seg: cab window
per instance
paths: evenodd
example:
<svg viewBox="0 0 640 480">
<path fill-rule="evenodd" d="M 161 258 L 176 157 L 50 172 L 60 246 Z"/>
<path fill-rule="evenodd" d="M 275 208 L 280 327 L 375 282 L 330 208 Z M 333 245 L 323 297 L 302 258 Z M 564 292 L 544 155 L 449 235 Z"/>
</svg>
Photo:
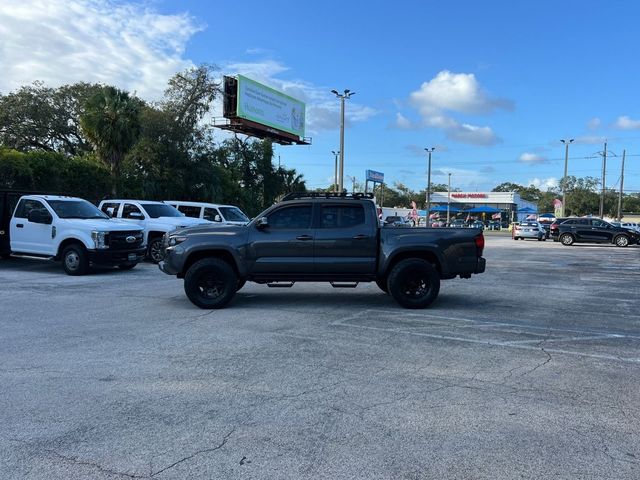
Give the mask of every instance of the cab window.
<svg viewBox="0 0 640 480">
<path fill-rule="evenodd" d="M 360 205 L 324 205 L 321 209 L 321 228 L 349 228 L 364 224 L 365 222 L 364 208 Z"/>
<path fill-rule="evenodd" d="M 101 208 L 102 212 L 106 214 L 110 217 L 116 217 L 117 215 L 120 204 L 112 202 L 103 203 L 103 204 Z"/>
<path fill-rule="evenodd" d="M 206 207 L 204 210 L 203 218 L 210 221 L 222 221 L 222 219 L 220 215 L 218 210 L 215 208 Z M 216 220 L 215 216 L 220 216 L 218 220 Z"/>
<path fill-rule="evenodd" d="M 144 218 L 144 216 L 141 211 L 138 207 L 132 204 L 125 203 L 123 209 L 122 214 L 122 218 L 132 218 L 137 219 Z M 142 216 L 133 217 L 130 215 L 134 214 L 135 213 L 142 215 Z"/>
<path fill-rule="evenodd" d="M 19 204 L 13 217 L 26 219 L 30 211 L 36 209 L 45 209 L 45 207 L 40 201 L 36 200 L 27 199 L 23 199 Z"/>
<path fill-rule="evenodd" d="M 300 205 L 281 208 L 272 213 L 268 216 L 269 228 L 274 229 L 305 229 L 310 227 L 311 221 L 311 205 Z"/>
<path fill-rule="evenodd" d="M 201 207 L 195 206 L 182 205 L 178 205 L 176 208 L 187 217 L 200 218 L 200 215 Z"/>
</svg>

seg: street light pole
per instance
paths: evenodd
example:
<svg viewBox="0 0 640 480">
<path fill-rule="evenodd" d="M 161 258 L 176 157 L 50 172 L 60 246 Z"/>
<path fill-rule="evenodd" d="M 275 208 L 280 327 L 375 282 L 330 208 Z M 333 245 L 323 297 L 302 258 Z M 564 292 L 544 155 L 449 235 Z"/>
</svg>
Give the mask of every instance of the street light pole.
<svg viewBox="0 0 640 480">
<path fill-rule="evenodd" d="M 451 184 L 451 173 L 448 173 L 448 192 L 447 211 L 447 226 L 449 226 L 450 218 L 450 204 Z"/>
<path fill-rule="evenodd" d="M 431 192 L 431 156 L 433 151 L 436 147 L 424 148 L 424 149 L 428 154 L 428 169 L 427 188 L 426 209 L 427 221 L 426 223 L 427 229 L 430 225 L 430 218 Z"/>
<path fill-rule="evenodd" d="M 330 92 L 335 94 L 341 100 L 340 119 L 340 148 L 339 152 L 340 156 L 340 162 L 338 184 L 338 193 L 343 191 L 344 163 L 344 135 L 345 113 L 345 99 L 349 99 L 356 92 L 352 92 L 348 89 L 345 89 L 343 94 L 341 94 L 335 89 Z"/>
<path fill-rule="evenodd" d="M 567 142 L 564 139 L 560 140 L 565 146 L 565 152 L 564 173 L 562 187 L 562 204 L 561 217 L 565 217 L 566 201 L 566 184 L 568 172 L 568 158 L 569 144 L 575 140 L 573 139 L 567 140 Z"/>
<path fill-rule="evenodd" d="M 340 153 L 340 151 L 331 151 L 334 156 L 335 161 L 334 162 L 334 182 L 333 191 L 336 192 L 338 191 L 338 157 Z"/>
</svg>

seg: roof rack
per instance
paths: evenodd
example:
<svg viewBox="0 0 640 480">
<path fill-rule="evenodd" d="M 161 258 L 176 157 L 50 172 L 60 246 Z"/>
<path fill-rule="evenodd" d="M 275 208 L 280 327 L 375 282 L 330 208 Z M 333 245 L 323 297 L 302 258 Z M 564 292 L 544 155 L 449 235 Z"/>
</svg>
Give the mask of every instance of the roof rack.
<svg viewBox="0 0 640 480">
<path fill-rule="evenodd" d="M 336 192 L 293 192 L 284 196 L 281 201 L 286 201 L 307 198 L 321 198 L 352 199 L 356 200 L 365 199 L 374 199 L 374 194 L 370 192 L 368 193 L 359 192 L 349 193 L 345 191 L 340 193 Z"/>
</svg>

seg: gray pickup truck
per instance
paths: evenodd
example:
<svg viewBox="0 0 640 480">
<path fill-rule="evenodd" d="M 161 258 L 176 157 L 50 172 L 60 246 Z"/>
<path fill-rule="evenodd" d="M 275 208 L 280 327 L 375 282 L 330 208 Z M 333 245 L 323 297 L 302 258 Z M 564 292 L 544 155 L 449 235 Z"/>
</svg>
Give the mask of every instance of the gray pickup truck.
<svg viewBox="0 0 640 480">
<path fill-rule="evenodd" d="M 221 308 L 228 304 L 247 280 L 275 287 L 290 287 L 296 282 L 329 282 L 335 287 L 355 287 L 358 282 L 375 282 L 385 292 L 390 293 L 399 304 L 407 308 L 425 308 L 438 296 L 441 279 L 468 278 L 485 270 L 485 261 L 483 257 L 484 239 L 481 229 L 380 228 L 376 207 L 370 195 L 325 194 L 307 193 L 289 195 L 244 226 L 199 226 L 167 233 L 163 240 L 164 260 L 158 265 L 163 272 L 184 279 L 185 294 L 196 306 L 206 309 Z"/>
</svg>

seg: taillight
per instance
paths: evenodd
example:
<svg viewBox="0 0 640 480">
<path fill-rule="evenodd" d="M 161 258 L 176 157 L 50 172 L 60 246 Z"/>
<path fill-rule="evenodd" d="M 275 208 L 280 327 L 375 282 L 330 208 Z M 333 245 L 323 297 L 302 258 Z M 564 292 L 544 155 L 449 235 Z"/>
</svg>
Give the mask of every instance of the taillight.
<svg viewBox="0 0 640 480">
<path fill-rule="evenodd" d="M 483 234 L 478 235 L 474 238 L 477 249 L 477 256 L 481 258 L 483 251 L 485 244 L 485 240 Z"/>
<path fill-rule="evenodd" d="M 556 223 L 552 223 L 550 227 L 550 229 L 556 229 L 558 228 L 558 224 Z"/>
</svg>

